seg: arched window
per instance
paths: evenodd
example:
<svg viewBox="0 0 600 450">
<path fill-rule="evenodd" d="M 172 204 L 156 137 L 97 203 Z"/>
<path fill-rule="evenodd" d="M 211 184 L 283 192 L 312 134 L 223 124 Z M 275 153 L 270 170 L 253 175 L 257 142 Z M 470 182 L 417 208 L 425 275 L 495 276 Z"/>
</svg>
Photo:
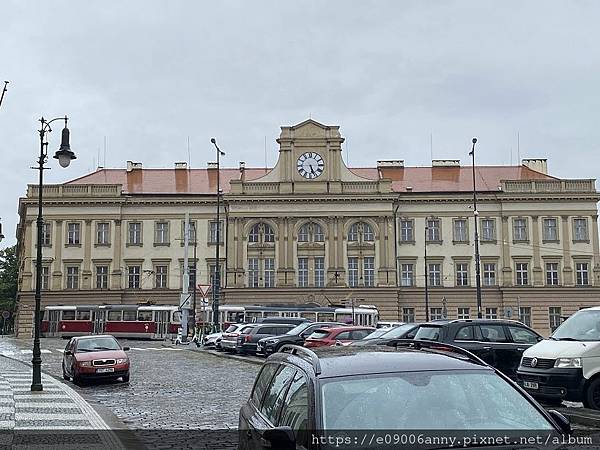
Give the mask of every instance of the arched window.
<svg viewBox="0 0 600 450">
<path fill-rule="evenodd" d="M 374 233 L 372 227 L 368 223 L 362 222 L 358 222 L 353 224 L 352 224 L 349 230 L 348 237 L 348 242 L 356 242 L 360 241 L 369 242 L 374 242 Z"/>
<path fill-rule="evenodd" d="M 267 242 L 275 242 L 275 236 L 272 228 L 268 224 L 262 223 L 257 223 L 252 227 L 248 236 L 248 240 L 250 243 Z"/>
<path fill-rule="evenodd" d="M 324 242 L 324 235 L 322 227 L 318 223 L 310 222 L 303 225 L 299 228 L 298 235 L 298 242 Z"/>
</svg>

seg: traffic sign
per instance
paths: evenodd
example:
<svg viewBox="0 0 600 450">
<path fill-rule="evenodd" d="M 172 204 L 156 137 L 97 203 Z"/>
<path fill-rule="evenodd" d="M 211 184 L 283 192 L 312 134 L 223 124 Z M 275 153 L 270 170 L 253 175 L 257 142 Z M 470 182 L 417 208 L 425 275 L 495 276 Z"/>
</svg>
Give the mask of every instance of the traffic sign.
<svg viewBox="0 0 600 450">
<path fill-rule="evenodd" d="M 200 293 L 201 297 L 206 298 L 211 290 L 211 285 L 208 285 L 198 284 L 197 287 Z"/>
<path fill-rule="evenodd" d="M 188 293 L 189 294 L 181 294 L 180 297 L 180 301 L 179 305 L 180 309 L 191 309 L 192 307 L 191 303 L 192 295 Z"/>
<path fill-rule="evenodd" d="M 9 311 L 5 310 L 2 313 L 2 318 L 5 319 L 9 319 L 11 315 L 11 313 Z"/>
</svg>

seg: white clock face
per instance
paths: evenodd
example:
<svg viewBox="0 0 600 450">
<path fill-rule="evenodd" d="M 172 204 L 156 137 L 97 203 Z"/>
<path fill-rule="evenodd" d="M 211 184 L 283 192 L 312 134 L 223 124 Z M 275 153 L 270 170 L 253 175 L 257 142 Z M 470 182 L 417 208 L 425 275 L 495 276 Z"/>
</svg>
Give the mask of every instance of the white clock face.
<svg viewBox="0 0 600 450">
<path fill-rule="evenodd" d="M 297 163 L 297 169 L 300 175 L 305 178 L 310 179 L 314 179 L 318 177 L 323 173 L 324 167 L 324 162 L 322 157 L 318 153 L 312 152 L 305 152 L 298 158 Z"/>
</svg>

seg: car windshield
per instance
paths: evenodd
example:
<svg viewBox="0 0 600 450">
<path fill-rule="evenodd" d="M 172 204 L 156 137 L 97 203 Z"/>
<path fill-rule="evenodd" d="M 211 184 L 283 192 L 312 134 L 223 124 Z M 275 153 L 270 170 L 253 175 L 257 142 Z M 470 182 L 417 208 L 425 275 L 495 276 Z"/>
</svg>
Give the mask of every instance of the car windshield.
<svg viewBox="0 0 600 450">
<path fill-rule="evenodd" d="M 407 372 L 391 374 L 374 374 L 358 376 L 333 378 L 324 382 L 321 386 L 322 415 L 323 429 L 328 430 L 378 429 L 383 430 L 435 429 L 454 430 L 553 430 L 552 424 L 513 387 L 492 371 L 484 370 Z"/>
<path fill-rule="evenodd" d="M 306 322 L 299 325 L 298 325 L 287 332 L 286 334 L 291 335 L 299 335 L 310 326 L 314 324 L 311 322 Z"/>
<path fill-rule="evenodd" d="M 227 332 L 232 332 L 234 331 L 240 327 L 239 325 L 231 325 L 224 331 Z"/>
<path fill-rule="evenodd" d="M 110 337 L 96 337 L 83 339 L 78 340 L 76 352 L 86 352 L 108 350 L 119 350 L 120 348 L 119 344 L 114 338 Z"/>
<path fill-rule="evenodd" d="M 439 341 L 441 328 L 434 326 L 420 326 L 414 338 L 416 340 L 422 340 Z"/>
<path fill-rule="evenodd" d="M 391 328 L 380 328 L 376 330 L 369 334 L 364 338 L 365 340 L 378 338 L 381 337 L 391 331 Z"/>
<path fill-rule="evenodd" d="M 406 324 L 404 325 L 398 326 L 387 330 L 387 332 L 382 336 L 380 337 L 387 339 L 392 339 L 399 338 L 403 337 L 406 333 L 415 328 L 415 324 Z"/>
<path fill-rule="evenodd" d="M 330 332 L 327 330 L 316 330 L 307 338 L 310 339 L 322 339 L 328 336 Z"/>
<path fill-rule="evenodd" d="M 550 338 L 554 340 L 598 341 L 600 341 L 600 310 L 580 310 L 569 318 L 557 328 Z"/>
</svg>

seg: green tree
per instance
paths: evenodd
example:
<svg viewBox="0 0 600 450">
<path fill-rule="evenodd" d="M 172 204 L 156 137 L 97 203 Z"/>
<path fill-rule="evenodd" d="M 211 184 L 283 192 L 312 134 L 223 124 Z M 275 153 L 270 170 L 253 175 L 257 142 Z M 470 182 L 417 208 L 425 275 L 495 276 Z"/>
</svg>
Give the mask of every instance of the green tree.
<svg viewBox="0 0 600 450">
<path fill-rule="evenodd" d="M 15 312 L 18 278 L 18 263 L 16 253 L 16 245 L 5 248 L 4 250 L 0 250 L 0 310 L 8 310 L 12 312 Z"/>
</svg>

